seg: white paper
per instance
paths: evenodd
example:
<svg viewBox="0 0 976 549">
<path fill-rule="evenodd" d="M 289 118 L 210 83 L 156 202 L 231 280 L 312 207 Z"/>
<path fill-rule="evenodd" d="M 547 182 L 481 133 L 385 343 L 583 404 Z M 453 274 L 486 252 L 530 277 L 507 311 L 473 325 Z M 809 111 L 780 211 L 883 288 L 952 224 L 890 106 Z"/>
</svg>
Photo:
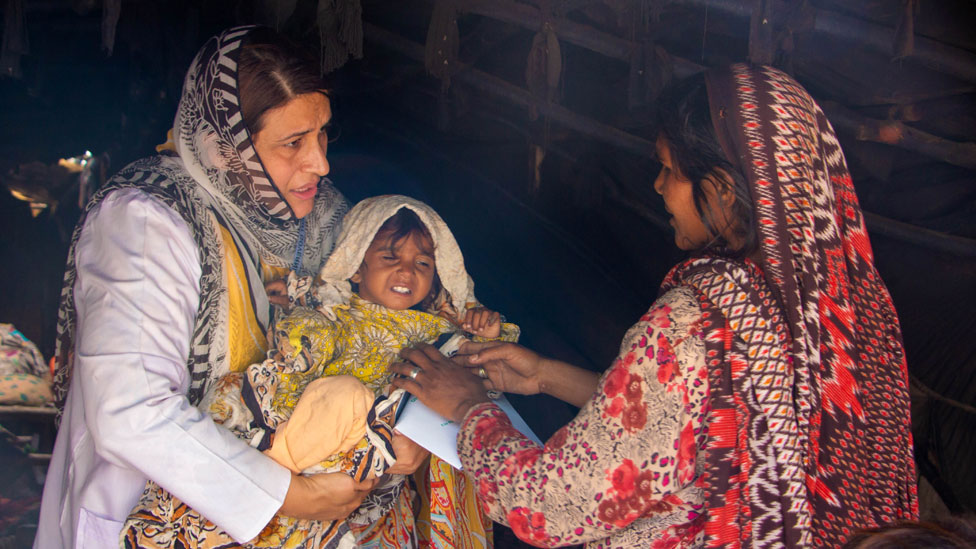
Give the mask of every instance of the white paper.
<svg viewBox="0 0 976 549">
<path fill-rule="evenodd" d="M 401 433 L 443 460 L 460 470 L 462 466 L 457 451 L 456 440 L 460 427 L 452 421 L 446 419 L 430 409 L 412 395 L 408 395 L 408 400 L 396 424 L 396 429 Z M 540 445 L 543 444 L 503 395 L 494 401 L 507 415 L 516 429 Z"/>
</svg>

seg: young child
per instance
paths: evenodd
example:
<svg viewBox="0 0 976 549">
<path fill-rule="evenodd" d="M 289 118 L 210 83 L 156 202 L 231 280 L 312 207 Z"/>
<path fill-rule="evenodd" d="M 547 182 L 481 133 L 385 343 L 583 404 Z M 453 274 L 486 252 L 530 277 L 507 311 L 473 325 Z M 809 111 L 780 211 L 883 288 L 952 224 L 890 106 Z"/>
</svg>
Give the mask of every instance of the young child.
<svg viewBox="0 0 976 549">
<path fill-rule="evenodd" d="M 315 283 L 289 276 L 288 295 L 294 307 L 276 322 L 268 360 L 220 378 L 203 402 L 215 420 L 296 473 L 346 471 L 358 478 L 382 474 L 395 460 L 390 441 L 403 390 L 390 392 L 388 366 L 403 348 L 420 342 L 433 343 L 463 331 L 479 339 L 518 340 L 518 328 L 478 304 L 457 243 L 441 218 L 429 206 L 408 197 L 391 195 L 365 199 L 347 214 L 336 247 Z M 416 535 L 432 545 L 490 546 L 490 521 L 482 515 L 465 477 L 433 456 L 425 481 L 418 486 L 427 502 L 416 519 L 425 523 L 418 528 L 413 514 L 410 491 L 402 475 L 387 475 L 348 520 L 325 523 L 276 516 L 248 546 L 323 547 L 417 545 Z M 196 547 L 217 547 L 233 541 L 214 525 L 151 482 L 123 530 L 123 543 L 133 547 L 169 546 L 175 538 L 192 539 Z"/>
</svg>

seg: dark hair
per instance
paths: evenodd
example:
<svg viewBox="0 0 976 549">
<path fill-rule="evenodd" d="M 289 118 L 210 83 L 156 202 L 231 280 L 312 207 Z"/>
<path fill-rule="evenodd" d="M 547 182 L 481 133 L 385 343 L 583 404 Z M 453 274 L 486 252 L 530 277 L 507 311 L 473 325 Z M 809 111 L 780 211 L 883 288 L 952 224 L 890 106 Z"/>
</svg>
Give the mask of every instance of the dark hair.
<svg viewBox="0 0 976 549">
<path fill-rule="evenodd" d="M 381 225 L 373 239 L 389 238 L 394 251 L 407 238 L 413 235 L 419 235 L 430 242 L 433 247 L 433 238 L 428 228 L 414 211 L 403 207 Z M 426 297 L 412 308 L 429 312 L 441 289 L 441 284 L 435 263 L 434 276 L 430 291 Z M 433 256 L 434 248 L 421 250 Z"/>
<path fill-rule="evenodd" d="M 857 532 L 844 544 L 843 549 L 913 549 L 917 548 L 966 549 L 976 547 L 976 527 L 971 520 L 951 516 L 929 521 L 902 521 L 887 525 Z"/>
<path fill-rule="evenodd" d="M 309 93 L 319 92 L 328 96 L 327 86 L 320 73 L 316 59 L 306 50 L 288 38 L 267 27 L 258 27 L 247 33 L 238 62 L 238 75 L 239 95 L 242 117 L 252 136 L 263 128 L 265 113 L 286 103 L 295 97 Z"/>
<path fill-rule="evenodd" d="M 674 84 L 662 94 L 657 104 L 657 130 L 668 142 L 673 168 L 692 182 L 692 193 L 695 205 L 705 227 L 713 239 L 702 248 L 710 250 L 740 258 L 750 255 L 757 245 L 757 232 L 753 222 L 753 207 L 748 182 L 738 168 L 728 160 L 716 136 L 710 111 L 704 73 L 699 73 Z M 716 227 L 712 217 L 703 183 L 706 179 L 720 186 L 726 184 L 730 177 L 734 196 L 731 213 L 738 222 L 734 228 L 743 245 L 733 249 Z"/>
</svg>

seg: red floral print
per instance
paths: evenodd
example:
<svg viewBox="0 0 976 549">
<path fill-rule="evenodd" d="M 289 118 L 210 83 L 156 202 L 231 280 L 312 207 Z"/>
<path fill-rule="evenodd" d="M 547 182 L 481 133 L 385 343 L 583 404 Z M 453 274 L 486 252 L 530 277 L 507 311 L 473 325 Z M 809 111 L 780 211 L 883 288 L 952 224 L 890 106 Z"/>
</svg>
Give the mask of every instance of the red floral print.
<svg viewBox="0 0 976 549">
<path fill-rule="evenodd" d="M 648 322 L 652 327 L 661 328 L 668 328 L 672 325 L 669 316 L 672 310 L 668 305 L 651 306 L 652 307 L 645 316 Z"/>
<path fill-rule="evenodd" d="M 642 387 L 642 377 L 637 374 L 630 374 L 627 381 L 624 391 L 625 396 L 627 400 L 632 402 L 640 400 L 643 394 Z"/>
<path fill-rule="evenodd" d="M 605 408 L 605 412 L 608 416 L 613 417 L 618 417 L 624 409 L 626 402 L 623 398 L 619 397 L 613 399 L 609 405 Z"/>
<path fill-rule="evenodd" d="M 705 437 L 703 406 L 707 405 L 708 379 L 698 373 L 707 369 L 702 337 L 689 331 L 689 327 L 701 322 L 701 310 L 692 291 L 678 288 L 662 296 L 657 305 L 627 333 L 619 357 L 604 375 L 599 392 L 582 408 L 576 418 L 556 432 L 542 449 L 510 429 L 506 415 L 493 404 L 478 405 L 470 412 L 458 435 L 458 448 L 465 470 L 475 477 L 485 511 L 495 520 L 507 522 L 518 537 L 529 544 L 548 546 L 586 543 L 589 548 L 649 547 L 658 542 L 682 548 L 701 547 L 703 533 L 688 529 L 702 516 L 703 500 L 701 477 L 704 456 L 697 451 Z"/>
<path fill-rule="evenodd" d="M 659 334 L 657 344 L 658 348 L 656 357 L 658 365 L 657 376 L 658 381 L 663 384 L 669 383 L 674 377 L 676 373 L 675 356 L 670 343 L 664 334 Z"/>
<path fill-rule="evenodd" d="M 646 406 L 642 401 L 629 405 L 623 410 L 621 422 L 625 429 L 629 432 L 637 432 L 644 428 L 647 420 L 647 415 Z"/>
<path fill-rule="evenodd" d="M 520 507 L 512 510 L 508 515 L 508 522 L 513 532 L 521 539 L 534 544 L 542 546 L 540 542 L 544 542 L 548 537 L 545 530 L 546 522 L 544 514 L 540 512 L 531 512 L 528 510 Z"/>
<path fill-rule="evenodd" d="M 604 386 L 604 392 L 608 397 L 612 397 L 618 395 L 624 390 L 629 378 L 629 374 L 627 369 L 623 363 L 618 361 L 611 369 L 608 374 Z"/>
<path fill-rule="evenodd" d="M 495 495 L 498 491 L 496 484 L 485 478 L 481 478 L 478 482 L 479 499 L 486 504 L 490 505 L 495 502 Z"/>
<path fill-rule="evenodd" d="M 556 432 L 550 439 L 548 442 L 549 446 L 555 449 L 562 448 L 565 444 L 568 437 L 568 430 L 564 427 Z"/>
<path fill-rule="evenodd" d="M 692 424 L 689 422 L 685 426 L 681 433 L 678 443 L 679 446 L 677 454 L 678 468 L 679 475 L 678 480 L 683 483 L 689 481 L 694 474 L 694 463 L 697 449 L 696 442 L 696 438 Z"/>
<path fill-rule="evenodd" d="M 642 471 L 636 480 L 635 485 L 635 493 L 642 499 L 650 499 L 653 495 L 653 471 Z"/>
<path fill-rule="evenodd" d="M 637 476 L 639 472 L 631 459 L 624 459 L 622 464 L 609 473 L 608 477 L 617 494 L 621 497 L 626 497 L 633 493 Z"/>
</svg>

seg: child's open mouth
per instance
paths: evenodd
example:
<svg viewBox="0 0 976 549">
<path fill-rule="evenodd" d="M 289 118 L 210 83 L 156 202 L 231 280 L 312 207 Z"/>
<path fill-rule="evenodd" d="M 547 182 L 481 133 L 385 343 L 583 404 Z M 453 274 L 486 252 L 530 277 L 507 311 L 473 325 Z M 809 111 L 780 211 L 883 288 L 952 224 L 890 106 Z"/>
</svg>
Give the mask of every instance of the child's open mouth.
<svg viewBox="0 0 976 549">
<path fill-rule="evenodd" d="M 393 286 L 391 289 L 393 292 L 404 295 L 409 295 L 413 292 L 408 288 L 403 286 Z"/>
</svg>

